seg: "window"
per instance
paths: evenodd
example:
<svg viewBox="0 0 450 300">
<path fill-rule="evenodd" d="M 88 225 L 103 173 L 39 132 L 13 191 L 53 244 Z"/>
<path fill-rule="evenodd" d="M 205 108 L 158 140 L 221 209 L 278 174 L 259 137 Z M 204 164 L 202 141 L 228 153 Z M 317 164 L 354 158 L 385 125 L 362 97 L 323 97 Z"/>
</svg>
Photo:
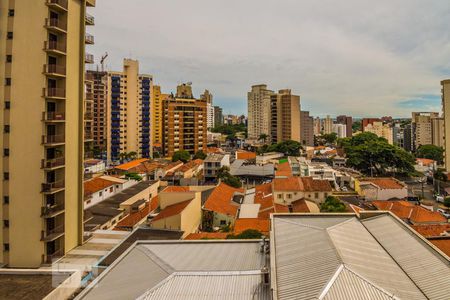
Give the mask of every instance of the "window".
<svg viewBox="0 0 450 300">
<path fill-rule="evenodd" d="M 315 196 L 316 199 L 319 198 L 319 192 L 318 194 L 316 191 Z"/>
<path fill-rule="evenodd" d="M 277 197 L 278 199 L 282 199 L 282 194 L 278 194 Z"/>
<path fill-rule="evenodd" d="M 9 180 L 9 172 L 4 172 L 4 180 Z"/>
<path fill-rule="evenodd" d="M 287 194 L 287 198 L 290 199 L 292 198 L 292 195 L 291 194 Z"/>
<path fill-rule="evenodd" d="M 9 228 L 9 220 L 5 220 L 4 219 L 3 224 L 5 228 Z"/>
<path fill-rule="evenodd" d="M 9 196 L 4 196 L 3 199 L 3 203 L 5 204 L 9 204 L 10 198 L 9 200 Z"/>
<path fill-rule="evenodd" d="M 220 225 L 223 226 L 221 225 L 226 225 L 226 221 L 224 220 L 220 220 Z"/>
<path fill-rule="evenodd" d="M 5 133 L 9 133 L 10 131 L 10 125 L 4 125 L 4 131 Z"/>
<path fill-rule="evenodd" d="M 9 243 L 4 243 L 3 245 L 4 251 L 9 251 L 10 250 Z"/>
<path fill-rule="evenodd" d="M 13 9 L 9 9 L 8 14 L 9 17 L 13 17 L 15 13 L 15 10 Z"/>
<path fill-rule="evenodd" d="M 5 101 L 5 109 L 10 109 L 10 101 Z"/>
<path fill-rule="evenodd" d="M 110 193 L 114 192 L 113 191 L 113 187 L 110 188 Z"/>
<path fill-rule="evenodd" d="M 5 85 L 7 86 L 11 86 L 11 78 L 5 78 Z"/>
<path fill-rule="evenodd" d="M 9 148 L 4 148 L 4 156 L 7 157 L 9 156 Z"/>
<path fill-rule="evenodd" d="M 11 40 L 12 38 L 13 40 L 13 32 L 8 32 L 7 35 L 7 39 Z"/>
<path fill-rule="evenodd" d="M 102 192 L 99 192 L 99 196 L 101 197 L 102 196 Z"/>
<path fill-rule="evenodd" d="M 6 61 L 7 63 L 11 63 L 12 61 L 12 55 L 6 55 Z"/>
</svg>

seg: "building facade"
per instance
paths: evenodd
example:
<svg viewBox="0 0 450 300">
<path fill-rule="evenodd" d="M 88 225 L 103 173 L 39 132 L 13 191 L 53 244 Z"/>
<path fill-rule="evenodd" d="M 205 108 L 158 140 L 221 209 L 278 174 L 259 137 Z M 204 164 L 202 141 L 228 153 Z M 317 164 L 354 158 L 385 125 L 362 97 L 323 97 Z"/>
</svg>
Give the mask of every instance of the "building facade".
<svg viewBox="0 0 450 300">
<path fill-rule="evenodd" d="M 271 141 L 277 143 L 289 140 L 300 142 L 300 96 L 294 95 L 292 94 L 290 89 L 279 90 L 278 94 L 271 95 L 271 103 L 270 107 L 271 111 L 271 118 L 270 122 L 271 128 Z"/>
<path fill-rule="evenodd" d="M 163 104 L 164 111 L 163 130 L 163 149 L 164 155 L 170 157 L 176 152 L 182 150 L 188 151 L 191 155 L 200 150 L 206 153 L 207 143 L 207 104 L 205 100 L 195 99 L 192 92 L 192 87 L 187 84 L 182 84 L 177 87 L 177 93 L 174 97 L 170 96 Z"/>
<path fill-rule="evenodd" d="M 218 106 L 214 106 L 214 127 L 217 127 L 223 125 L 223 112 L 222 108 Z"/>
<path fill-rule="evenodd" d="M 316 117 L 314 120 L 314 135 L 317 136 L 321 135 L 322 129 L 322 123 L 320 117 Z"/>
<path fill-rule="evenodd" d="M 444 151 L 445 149 L 444 156 L 444 162 L 447 172 L 450 171 L 450 114 L 450 79 L 441 81 L 442 90 L 441 88 L 442 96 L 442 102 L 444 121 Z"/>
<path fill-rule="evenodd" d="M 383 122 L 373 122 L 373 123 L 366 126 L 364 130 L 364 132 L 370 132 L 375 134 L 379 137 L 385 138 L 388 142 L 389 144 L 393 144 L 393 131 L 391 127 L 387 124 L 383 124 Z"/>
<path fill-rule="evenodd" d="M 109 71 L 107 75 L 107 105 L 108 109 L 107 124 L 107 162 L 116 162 L 120 160 L 121 156 L 125 153 L 135 152 L 137 157 L 148 158 L 152 156 L 151 119 L 151 95 L 153 80 L 151 75 L 139 74 L 139 65 L 138 61 L 129 59 L 124 59 L 124 67 L 122 72 Z"/>
<path fill-rule="evenodd" d="M 162 128 L 163 118 L 163 102 L 170 96 L 167 94 L 163 94 L 161 91 L 161 87 L 157 85 L 153 85 L 153 91 L 151 99 L 152 99 L 152 126 L 151 133 L 154 145 L 161 145 L 163 140 L 163 132 Z"/>
<path fill-rule="evenodd" d="M 92 113 L 86 112 L 86 119 L 91 119 L 92 121 L 93 146 L 95 151 L 98 151 L 102 158 L 106 156 L 107 118 L 108 108 L 106 104 L 107 84 L 107 73 L 103 71 L 87 71 L 86 79 L 92 83 L 91 88 L 87 88 L 86 99 L 93 100 Z"/>
<path fill-rule="evenodd" d="M 353 123 L 353 119 L 351 116 L 341 115 L 339 117 L 338 115 L 336 120 L 338 124 L 342 124 L 346 126 L 346 137 L 352 137 L 353 127 L 352 129 Z"/>
<path fill-rule="evenodd" d="M 85 44 L 93 44 L 94 37 L 86 33 L 86 25 L 94 25 L 94 18 L 86 13 L 86 6 L 94 6 L 95 0 L 35 1 L 16 1 L 0 0 L 0 19 L 1 35 L 0 51 L 2 58 L 0 62 L 0 93 L 4 102 L 1 121 L 4 130 L 2 139 L 3 157 L 1 163 L 3 183 L 0 188 L 2 196 L 1 217 L 3 226 L 0 232 L 1 250 L 0 261 L 9 267 L 34 268 L 51 262 L 83 242 L 82 220 L 83 172 L 85 114 L 85 58 L 92 60 L 90 55 L 85 56 Z"/>
<path fill-rule="evenodd" d="M 436 117 L 438 118 L 432 118 L 431 122 L 432 134 L 432 144 L 439 147 L 444 147 L 444 118 L 440 117 Z"/>
<path fill-rule="evenodd" d="M 327 116 L 323 121 L 323 133 L 325 134 L 329 134 L 333 132 L 333 119 L 329 116 Z"/>
<path fill-rule="evenodd" d="M 248 138 L 252 140 L 258 140 L 263 133 L 270 136 L 271 132 L 270 124 L 271 112 L 271 97 L 275 93 L 272 91 L 267 89 L 267 85 L 262 84 L 260 85 L 254 85 L 251 90 L 248 94 Z"/>
<path fill-rule="evenodd" d="M 214 112 L 213 99 L 213 95 L 207 90 L 205 90 L 203 94 L 200 95 L 200 99 L 201 99 L 207 103 L 207 129 L 210 129 L 214 127 L 214 123 L 215 123 L 214 119 L 215 115 Z"/>
<path fill-rule="evenodd" d="M 369 124 L 373 124 L 375 122 L 381 122 L 381 119 L 377 118 L 363 118 L 361 121 L 361 131 L 364 132 L 367 125 L 368 126 Z"/>
<path fill-rule="evenodd" d="M 309 115 L 309 111 L 301 111 L 300 118 L 301 122 L 300 129 L 300 138 L 302 145 L 309 146 L 314 146 L 314 121 L 313 117 Z"/>
<path fill-rule="evenodd" d="M 417 150 L 421 145 L 428 145 L 433 144 L 433 130 L 432 126 L 433 124 L 432 120 L 439 117 L 439 113 L 435 112 L 413 112 L 412 115 L 413 140 L 413 151 Z M 439 126 L 435 130 L 440 131 L 439 125 L 440 127 L 439 120 L 435 125 Z M 439 132 L 437 132 L 435 137 L 439 137 Z"/>
<path fill-rule="evenodd" d="M 347 126 L 344 124 L 333 124 L 332 126 L 333 128 L 333 132 L 336 133 L 338 138 L 343 138 L 347 137 Z"/>
</svg>

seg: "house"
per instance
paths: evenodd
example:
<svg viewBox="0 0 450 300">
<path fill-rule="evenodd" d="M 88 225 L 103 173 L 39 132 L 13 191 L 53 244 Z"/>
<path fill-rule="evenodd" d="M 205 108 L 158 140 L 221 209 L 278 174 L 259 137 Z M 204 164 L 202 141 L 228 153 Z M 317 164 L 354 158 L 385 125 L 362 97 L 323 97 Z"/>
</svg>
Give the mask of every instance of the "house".
<svg viewBox="0 0 450 300">
<path fill-rule="evenodd" d="M 268 180 L 271 180 L 274 176 L 275 170 L 273 164 L 258 165 L 250 163 L 246 160 L 241 159 L 237 159 L 230 165 L 230 174 L 238 177 L 242 180 L 253 185 L 260 184 Z"/>
<path fill-rule="evenodd" d="M 447 219 L 438 212 L 434 212 L 427 209 L 419 205 L 416 205 L 407 201 L 373 201 L 371 202 L 378 210 L 390 211 L 398 217 L 404 221 L 409 224 L 415 225 L 424 224 L 432 224 L 447 223 Z"/>
<path fill-rule="evenodd" d="M 90 174 L 103 173 L 106 169 L 106 165 L 104 161 L 103 160 L 95 159 L 92 159 L 84 161 L 84 173 L 86 174 Z"/>
<path fill-rule="evenodd" d="M 230 167 L 230 155 L 228 154 L 222 154 L 210 153 L 206 158 L 203 163 L 203 175 L 204 173 L 205 180 L 216 180 L 218 171 L 223 167 Z"/>
<path fill-rule="evenodd" d="M 91 207 L 115 194 L 119 189 L 119 184 L 115 181 L 114 181 L 100 177 L 97 177 L 90 180 L 84 182 L 84 209 Z"/>
<path fill-rule="evenodd" d="M 330 184 L 327 180 L 316 180 L 311 177 L 290 177 L 286 178 L 275 178 L 272 183 L 272 188 L 274 200 L 275 203 L 287 206 L 293 205 L 296 200 L 309 200 L 319 205 L 325 201 L 326 197 L 332 194 L 332 188 Z"/>
<path fill-rule="evenodd" d="M 165 229 L 183 231 L 183 237 L 188 235 L 197 231 L 201 223 L 201 192 L 190 191 L 188 187 L 177 187 L 168 187 L 158 194 L 160 211 L 150 222 L 150 227 L 156 229 Z"/>
<path fill-rule="evenodd" d="M 415 168 L 417 171 L 425 173 L 426 172 L 433 172 L 438 169 L 437 161 L 431 159 L 421 158 L 416 158 L 416 163 Z"/>
<path fill-rule="evenodd" d="M 448 256 L 450 257 L 450 224 L 430 224 L 428 225 L 412 225 L 411 227 L 420 234 L 424 237 L 431 243 Z"/>
<path fill-rule="evenodd" d="M 270 231 L 270 220 L 265 218 L 262 219 L 258 218 L 240 218 L 235 221 L 233 233 L 234 232 L 235 235 L 239 234 L 245 231 L 246 230 L 256 230 L 262 233 L 263 235 L 268 236 Z"/>
<path fill-rule="evenodd" d="M 142 159 L 138 159 L 122 164 L 115 166 L 113 169 L 117 174 L 134 173 L 133 169 L 137 167 L 143 163 L 149 161 L 149 159 L 143 158 Z"/>
<path fill-rule="evenodd" d="M 181 178 L 187 179 L 195 177 L 202 172 L 203 168 L 203 160 L 200 159 L 196 159 L 182 165 L 173 171 L 173 172 L 176 177 Z"/>
<path fill-rule="evenodd" d="M 355 191 L 361 196 L 366 198 L 364 199 L 368 201 L 377 200 L 405 199 L 408 197 L 408 190 L 407 185 L 400 181 L 394 178 L 389 177 L 387 178 L 383 178 L 363 178 L 355 180 Z"/>
<path fill-rule="evenodd" d="M 285 178 L 292 177 L 293 175 L 291 167 L 288 161 L 284 161 L 286 162 L 278 163 L 277 165 L 275 173 L 275 177 L 278 178 Z"/>
<path fill-rule="evenodd" d="M 261 155 L 257 155 L 256 158 L 256 164 L 261 165 L 269 163 L 278 163 L 278 160 L 286 155 L 282 154 L 284 153 L 272 152 L 266 152 L 268 153 L 264 153 Z"/>
<path fill-rule="evenodd" d="M 235 220 L 240 206 L 244 199 L 244 189 L 231 187 L 222 182 L 211 193 L 204 204 L 203 209 L 203 225 L 211 229 L 226 226 L 228 225 L 233 226 Z"/>
</svg>

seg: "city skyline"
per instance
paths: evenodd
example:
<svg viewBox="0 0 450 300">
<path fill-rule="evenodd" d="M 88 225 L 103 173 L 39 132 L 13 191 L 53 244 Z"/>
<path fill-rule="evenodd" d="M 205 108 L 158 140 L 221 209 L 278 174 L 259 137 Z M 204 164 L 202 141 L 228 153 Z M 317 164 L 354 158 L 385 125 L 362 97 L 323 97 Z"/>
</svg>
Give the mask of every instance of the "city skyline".
<svg viewBox="0 0 450 300">
<path fill-rule="evenodd" d="M 194 1 L 184 2 L 179 1 L 163 2 L 129 1 L 126 7 L 119 6 L 118 0 L 100 1 L 95 12 L 97 19 L 95 33 L 98 38 L 93 50 L 97 61 L 107 51 L 109 55 L 106 64 L 109 70 L 118 69 L 123 58 L 130 57 L 141 62 L 143 72 L 152 74 L 164 93 L 172 92 L 179 83 L 193 81 L 195 95 L 199 96 L 205 87 L 215 95 L 215 103 L 223 108 L 225 113 L 241 114 L 246 111 L 245 97 L 252 85 L 265 83 L 275 90 L 287 88 L 302 96 L 304 109 L 316 116 L 347 114 L 357 117 L 388 115 L 396 117 L 409 117 L 411 111 L 440 111 L 440 81 L 450 75 L 450 55 L 447 29 L 450 22 L 448 16 L 450 8 L 445 1 L 436 1 L 431 4 L 417 1 L 383 1 L 368 11 L 364 2 L 350 1 L 336 8 L 325 3 L 314 4 L 285 1 L 281 3 L 268 3 L 258 6 L 256 15 L 254 0 L 243 3 L 232 1 L 225 4 Z M 272 20 L 262 22 L 263 17 Z"/>
</svg>

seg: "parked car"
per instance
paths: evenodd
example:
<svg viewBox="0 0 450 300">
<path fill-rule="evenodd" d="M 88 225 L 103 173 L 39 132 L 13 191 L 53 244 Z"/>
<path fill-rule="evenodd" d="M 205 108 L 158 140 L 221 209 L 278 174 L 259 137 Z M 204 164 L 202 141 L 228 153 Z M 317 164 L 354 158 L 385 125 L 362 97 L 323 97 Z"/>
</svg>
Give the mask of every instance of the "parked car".
<svg viewBox="0 0 450 300">
<path fill-rule="evenodd" d="M 443 209 L 437 209 L 438 212 L 442 214 L 442 215 L 448 219 L 450 219 L 450 213 L 448 212 Z"/>
<path fill-rule="evenodd" d="M 435 198 L 437 202 L 443 203 L 444 201 L 444 197 L 442 196 L 436 196 Z"/>
</svg>

